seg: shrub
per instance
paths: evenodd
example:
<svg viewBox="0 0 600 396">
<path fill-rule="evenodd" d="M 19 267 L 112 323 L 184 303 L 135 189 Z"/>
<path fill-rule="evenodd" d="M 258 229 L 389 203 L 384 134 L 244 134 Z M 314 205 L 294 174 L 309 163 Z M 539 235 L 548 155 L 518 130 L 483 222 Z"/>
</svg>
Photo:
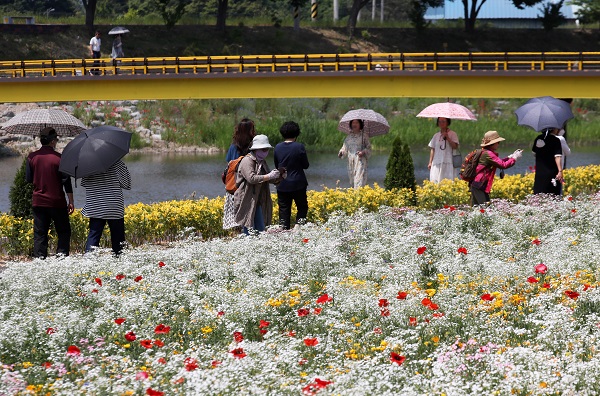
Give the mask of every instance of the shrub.
<svg viewBox="0 0 600 396">
<path fill-rule="evenodd" d="M 407 188 L 415 192 L 416 186 L 416 181 L 414 173 L 414 166 L 410 150 L 407 144 L 402 142 L 399 136 L 394 141 L 390 155 L 386 167 L 386 175 L 384 181 L 384 185 L 387 190 Z"/>
<path fill-rule="evenodd" d="M 26 174 L 26 164 L 27 158 L 24 158 L 21 166 L 15 175 L 13 183 L 9 191 L 10 213 L 12 216 L 26 219 L 32 219 L 32 204 L 33 184 L 27 182 L 25 178 Z"/>
</svg>

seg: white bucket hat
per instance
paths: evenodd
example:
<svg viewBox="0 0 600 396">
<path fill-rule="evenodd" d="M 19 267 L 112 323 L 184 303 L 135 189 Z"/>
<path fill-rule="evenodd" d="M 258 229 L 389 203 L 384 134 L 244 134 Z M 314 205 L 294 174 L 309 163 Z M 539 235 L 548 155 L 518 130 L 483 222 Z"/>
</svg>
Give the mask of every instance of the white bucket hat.
<svg viewBox="0 0 600 396">
<path fill-rule="evenodd" d="M 254 150 L 269 148 L 273 148 L 270 144 L 267 136 L 265 135 L 256 135 L 253 139 L 252 141 L 252 145 L 249 150 L 253 151 Z"/>
</svg>

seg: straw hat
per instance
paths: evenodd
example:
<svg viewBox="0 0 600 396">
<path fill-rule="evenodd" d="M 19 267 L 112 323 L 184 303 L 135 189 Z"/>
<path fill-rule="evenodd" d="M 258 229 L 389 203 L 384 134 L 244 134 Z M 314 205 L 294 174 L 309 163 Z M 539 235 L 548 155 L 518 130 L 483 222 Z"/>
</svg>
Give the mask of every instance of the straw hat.
<svg viewBox="0 0 600 396">
<path fill-rule="evenodd" d="M 265 135 L 257 135 L 253 138 L 252 143 L 252 145 L 249 150 L 255 150 L 269 148 L 273 148 L 270 144 L 267 136 Z"/>
<path fill-rule="evenodd" d="M 499 142 L 506 140 L 500 136 L 497 131 L 489 131 L 487 132 L 486 132 L 483 139 L 482 140 L 481 147 L 485 147 L 493 144 Z"/>
</svg>

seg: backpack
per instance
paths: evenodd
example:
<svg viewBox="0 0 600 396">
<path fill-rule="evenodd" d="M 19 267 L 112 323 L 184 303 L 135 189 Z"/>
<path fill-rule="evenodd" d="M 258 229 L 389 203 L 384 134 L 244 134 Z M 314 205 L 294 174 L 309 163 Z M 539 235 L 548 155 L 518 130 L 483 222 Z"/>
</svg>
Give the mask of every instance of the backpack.
<svg viewBox="0 0 600 396">
<path fill-rule="evenodd" d="M 470 183 L 474 180 L 477 174 L 477 167 L 479 163 L 479 160 L 482 154 L 483 149 L 477 149 L 469 153 L 465 158 L 462 164 L 459 175 L 461 179 Z"/>
<path fill-rule="evenodd" d="M 227 193 L 234 194 L 238 187 L 236 184 L 236 174 L 241 160 L 246 156 L 242 155 L 236 159 L 230 161 L 224 171 L 221 177 L 226 189 Z"/>
</svg>

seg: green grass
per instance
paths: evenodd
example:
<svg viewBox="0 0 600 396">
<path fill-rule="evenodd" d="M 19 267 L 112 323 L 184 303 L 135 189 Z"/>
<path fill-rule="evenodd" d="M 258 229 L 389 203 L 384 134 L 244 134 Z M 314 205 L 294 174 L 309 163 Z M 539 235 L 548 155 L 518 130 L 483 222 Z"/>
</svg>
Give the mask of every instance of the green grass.
<svg viewBox="0 0 600 396">
<path fill-rule="evenodd" d="M 399 98 L 347 98 L 343 99 L 269 99 L 191 100 L 140 102 L 139 106 L 145 115 L 142 124 L 149 125 L 157 116 L 167 128 L 162 139 L 188 145 L 209 145 L 226 149 L 230 144 L 234 126 L 244 117 L 254 119 L 258 133 L 266 134 L 272 143 L 280 142 L 279 127 L 285 121 L 293 120 L 299 123 L 302 131 L 299 140 L 314 150 L 327 150 L 340 148 L 345 136 L 337 130 L 338 121 L 345 112 L 354 108 L 371 108 L 383 114 L 389 121 L 391 128 L 389 134 L 372 139 L 373 148 L 387 151 L 397 135 L 412 147 L 426 147 L 437 128 L 433 119 L 416 118 L 416 114 L 428 105 L 445 99 Z M 478 122 L 454 120 L 450 128 L 458 133 L 464 151 L 478 146 L 484 133 L 489 130 L 497 130 L 506 140 L 506 145 L 528 147 L 537 134 L 529 128 L 518 126 L 513 111 L 525 101 L 522 100 L 460 99 L 461 103 L 476 111 L 479 116 Z M 571 145 L 593 145 L 600 140 L 600 102 L 593 100 L 576 100 L 573 107 L 577 117 L 569 123 L 569 141 Z"/>
</svg>

